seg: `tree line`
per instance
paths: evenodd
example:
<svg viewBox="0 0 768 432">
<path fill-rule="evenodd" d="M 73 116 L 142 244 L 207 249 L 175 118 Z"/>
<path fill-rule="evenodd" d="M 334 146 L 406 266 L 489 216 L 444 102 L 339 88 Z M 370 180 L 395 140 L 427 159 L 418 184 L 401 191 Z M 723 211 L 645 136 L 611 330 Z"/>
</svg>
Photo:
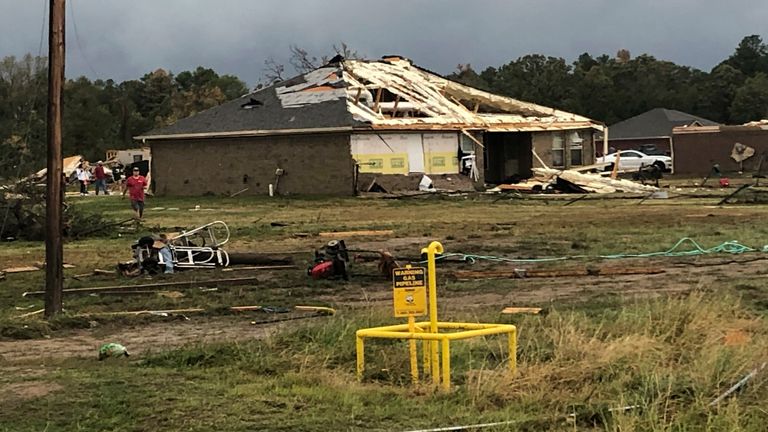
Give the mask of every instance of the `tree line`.
<svg viewBox="0 0 768 432">
<path fill-rule="evenodd" d="M 63 93 L 63 147 L 65 156 L 79 154 L 92 161 L 104 159 L 106 150 L 136 147 L 132 137 L 217 105 L 247 93 L 249 89 L 243 81 L 233 75 L 220 75 L 210 68 L 199 67 L 194 70 L 174 74 L 161 69 L 148 73 L 139 79 L 117 83 L 113 80 L 91 80 L 85 77 L 66 80 Z M 6 57 L 0 61 L 0 178 L 24 176 L 45 167 L 46 141 L 47 79 L 47 58 L 26 55 L 22 58 Z"/>
<path fill-rule="evenodd" d="M 719 122 L 737 124 L 768 117 L 768 47 L 758 35 L 744 37 L 731 55 L 708 72 L 658 59 L 646 54 L 633 58 L 627 50 L 620 50 L 615 56 L 582 54 L 570 65 L 565 59 L 537 54 L 523 56 L 506 64 L 477 72 L 468 64 L 461 64 L 447 77 L 488 91 L 576 113 L 610 124 L 658 107 L 680 110 Z M 200 67 L 175 74 L 159 68 L 138 79 L 120 82 L 82 77 L 67 80 L 64 89 L 64 155 L 81 154 L 90 160 L 104 159 L 105 150 L 133 147 L 132 137 L 243 95 L 250 90 L 237 76 L 219 74 L 210 68 Z M 45 127 L 47 76 L 46 59 L 27 55 L 22 58 L 6 57 L 0 61 L 0 178 L 26 175 L 45 166 Z M 289 64 L 297 74 L 320 65 L 326 57 L 315 57 L 293 45 Z M 285 67 L 272 59 L 266 59 L 263 74 L 267 83 L 287 79 Z M 346 57 L 356 57 L 357 53 L 343 44 L 334 51 Z"/>
<path fill-rule="evenodd" d="M 736 124 L 768 118 L 768 47 L 757 34 L 743 38 L 732 55 L 707 72 L 657 59 L 647 53 L 633 58 L 627 50 L 620 50 L 614 58 L 607 55 L 594 57 L 586 52 L 570 65 L 562 58 L 534 54 L 524 56 L 499 67 L 489 67 L 477 73 L 469 64 L 459 64 L 456 71 L 447 77 L 466 84 L 496 93 L 576 113 L 604 122 L 609 125 L 658 107 L 680 110 L 718 122 Z"/>
</svg>

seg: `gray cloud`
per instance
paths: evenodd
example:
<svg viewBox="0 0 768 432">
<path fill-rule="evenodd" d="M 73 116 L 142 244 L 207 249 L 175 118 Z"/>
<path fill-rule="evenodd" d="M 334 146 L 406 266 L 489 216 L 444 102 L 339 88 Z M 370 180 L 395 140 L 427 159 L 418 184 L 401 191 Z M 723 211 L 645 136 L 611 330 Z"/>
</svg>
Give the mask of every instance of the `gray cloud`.
<svg viewBox="0 0 768 432">
<path fill-rule="evenodd" d="M 130 1 L 68 0 L 67 25 L 68 52 L 67 75 L 121 80 L 137 78 L 158 67 L 179 71 L 205 65 L 221 73 L 235 74 L 253 85 L 263 73 L 263 61 L 270 56 L 287 64 L 288 48 L 293 43 L 319 55 L 331 53 L 331 46 L 342 41 L 371 58 L 397 53 L 411 58 L 420 65 L 447 74 L 459 63 L 469 62 L 477 69 L 500 65 L 527 53 L 536 53 L 564 57 L 570 62 L 583 52 L 613 55 L 620 48 L 629 49 L 633 55 L 648 53 L 656 57 L 707 70 L 731 54 L 743 36 L 764 32 L 768 11 L 768 3 L 763 0 L 666 0 L 549 0 L 527 1 L 479 0 L 418 0 L 391 2 L 365 0 L 283 1 L 247 0 L 134 0 Z M 48 0 L 0 0 L 0 56 L 38 53 L 42 15 Z M 75 37 L 74 24 L 79 36 L 79 45 Z"/>
</svg>

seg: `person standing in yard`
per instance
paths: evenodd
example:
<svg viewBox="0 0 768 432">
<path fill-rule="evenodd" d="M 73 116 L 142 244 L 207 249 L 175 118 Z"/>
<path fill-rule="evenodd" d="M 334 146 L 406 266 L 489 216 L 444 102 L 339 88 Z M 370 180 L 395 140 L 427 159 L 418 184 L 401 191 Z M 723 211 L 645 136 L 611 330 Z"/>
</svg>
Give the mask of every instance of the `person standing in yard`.
<svg viewBox="0 0 768 432">
<path fill-rule="evenodd" d="M 76 177 L 80 185 L 80 195 L 83 196 L 88 194 L 87 189 L 87 183 L 89 179 L 89 174 L 83 163 L 79 163 L 77 167 L 75 173 L 76 171 Z"/>
<path fill-rule="evenodd" d="M 106 176 L 103 165 L 103 161 L 98 161 L 93 173 L 95 178 L 95 191 L 96 195 L 99 195 L 99 190 L 103 189 L 105 195 L 109 195 L 106 184 Z"/>
<path fill-rule="evenodd" d="M 127 190 L 129 193 L 129 197 L 131 201 L 131 206 L 135 213 L 137 219 L 142 219 L 143 217 L 145 195 L 144 190 L 148 183 L 145 177 L 140 175 L 139 167 L 134 167 L 132 171 L 132 176 L 127 178 L 123 187 L 122 196 L 124 197 Z"/>
</svg>

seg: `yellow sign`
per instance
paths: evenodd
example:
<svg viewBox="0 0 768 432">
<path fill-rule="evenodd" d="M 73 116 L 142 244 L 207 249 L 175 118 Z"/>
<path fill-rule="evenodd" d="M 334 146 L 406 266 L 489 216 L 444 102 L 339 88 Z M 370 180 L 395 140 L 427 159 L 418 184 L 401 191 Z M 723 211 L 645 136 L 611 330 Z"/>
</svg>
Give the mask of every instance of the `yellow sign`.
<svg viewBox="0 0 768 432">
<path fill-rule="evenodd" d="M 421 316 L 427 314 L 426 273 L 424 268 L 417 268 L 407 267 L 393 270 L 394 302 L 394 313 L 396 317 Z"/>
</svg>

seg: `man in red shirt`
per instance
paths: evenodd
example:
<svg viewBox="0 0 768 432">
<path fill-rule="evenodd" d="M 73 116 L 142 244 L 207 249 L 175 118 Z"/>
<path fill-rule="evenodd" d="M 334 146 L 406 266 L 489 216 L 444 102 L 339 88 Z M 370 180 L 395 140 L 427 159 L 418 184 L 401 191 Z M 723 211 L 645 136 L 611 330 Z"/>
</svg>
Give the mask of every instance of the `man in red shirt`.
<svg viewBox="0 0 768 432">
<path fill-rule="evenodd" d="M 100 189 L 103 189 L 105 195 L 109 195 L 106 184 L 106 174 L 104 170 L 103 163 L 102 161 L 98 161 L 96 167 L 93 172 L 96 182 L 95 187 L 96 195 L 100 195 L 99 194 Z"/>
<path fill-rule="evenodd" d="M 125 196 L 127 190 L 129 193 L 129 197 L 131 201 L 131 206 L 136 215 L 136 219 L 142 219 L 143 217 L 145 195 L 144 190 L 148 183 L 145 177 L 140 175 L 139 167 L 133 167 L 132 176 L 128 178 L 124 184 L 122 195 Z"/>
</svg>

